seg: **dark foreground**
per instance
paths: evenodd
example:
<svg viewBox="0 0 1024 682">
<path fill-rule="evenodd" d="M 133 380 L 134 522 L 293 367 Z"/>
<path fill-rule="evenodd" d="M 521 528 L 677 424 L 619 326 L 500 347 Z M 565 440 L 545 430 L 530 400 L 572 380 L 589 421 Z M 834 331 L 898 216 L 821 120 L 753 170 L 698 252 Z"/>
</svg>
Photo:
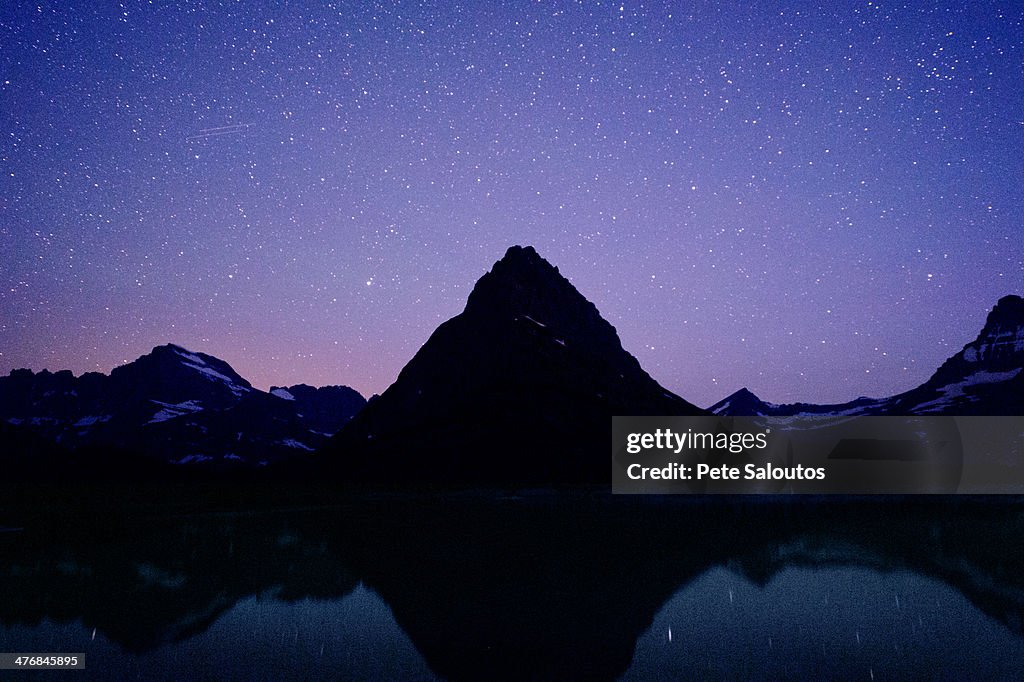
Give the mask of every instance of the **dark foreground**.
<svg viewBox="0 0 1024 682">
<path fill-rule="evenodd" d="M 911 498 L 865 499 L 614 497 L 595 492 L 510 494 L 490 493 L 337 496 L 321 489 L 176 489 L 163 494 L 139 488 L 8 492 L 0 506 L 0 651 L 85 652 L 87 671 L 64 674 L 75 679 L 424 679 L 629 679 L 835 677 L 848 679 L 939 678 L 1019 679 L 1024 671 L 1024 502 L 1016 498 Z"/>
</svg>

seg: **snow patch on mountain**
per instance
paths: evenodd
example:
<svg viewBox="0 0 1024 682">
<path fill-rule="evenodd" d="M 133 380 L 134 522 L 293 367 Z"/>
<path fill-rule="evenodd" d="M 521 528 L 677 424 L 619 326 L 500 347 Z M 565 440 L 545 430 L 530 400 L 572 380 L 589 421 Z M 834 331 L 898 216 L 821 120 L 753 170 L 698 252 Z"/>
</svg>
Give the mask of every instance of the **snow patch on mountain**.
<svg viewBox="0 0 1024 682">
<path fill-rule="evenodd" d="M 1019 328 L 998 333 L 987 339 L 976 347 L 972 345 L 965 348 L 963 354 L 964 360 L 970 363 L 977 362 L 986 358 L 996 349 L 1012 349 L 1014 353 L 1024 352 L 1024 328 Z"/>
<path fill-rule="evenodd" d="M 108 421 L 112 418 L 111 415 L 100 415 L 98 416 L 86 416 L 81 418 L 74 423 L 74 427 L 88 427 L 98 423 L 103 423 Z"/>
<path fill-rule="evenodd" d="M 156 404 L 160 405 L 163 409 L 157 411 L 147 423 L 148 424 L 163 422 L 183 415 L 198 412 L 204 409 L 201 403 L 196 400 L 191 400 L 176 404 L 167 403 L 155 400 L 150 401 Z"/>
<path fill-rule="evenodd" d="M 877 413 L 879 407 L 879 403 L 874 403 L 864 404 L 849 408 L 826 412 L 827 416 L 857 416 L 868 415 Z M 822 412 L 806 411 L 800 411 L 794 415 L 808 417 L 821 416 Z"/>
<path fill-rule="evenodd" d="M 279 398 L 286 400 L 294 401 L 295 397 L 287 390 L 283 388 L 274 388 L 271 392 L 271 394 Z"/>
<path fill-rule="evenodd" d="M 547 325 L 529 316 L 524 314 L 522 318 L 544 329 Z"/>
<path fill-rule="evenodd" d="M 176 464 L 188 464 L 199 463 L 212 460 L 214 458 L 200 454 L 191 454 L 173 462 Z"/>
<path fill-rule="evenodd" d="M 185 363 L 186 366 L 195 370 L 214 380 L 218 380 L 230 384 L 234 383 L 232 379 L 221 373 L 206 366 L 192 363 Z"/>
<path fill-rule="evenodd" d="M 191 362 L 200 365 L 206 365 L 206 364 L 199 355 L 190 352 L 180 347 L 172 346 L 174 352 L 181 357 L 186 359 Z"/>
<path fill-rule="evenodd" d="M 914 408 L 914 412 L 934 412 L 947 407 L 958 399 L 977 400 L 976 396 L 968 395 L 964 392 L 967 387 L 987 384 L 999 383 L 1013 379 L 1023 370 L 1015 369 L 1004 372 L 998 372 L 980 371 L 968 376 L 962 381 L 950 384 L 941 388 L 940 391 L 943 395 L 936 399 L 919 404 Z"/>
<path fill-rule="evenodd" d="M 225 383 L 228 387 L 236 396 L 240 396 L 252 389 L 236 384 L 233 379 L 205 365 L 199 365 L 187 361 L 184 365 L 201 373 L 206 378 L 212 381 L 219 381 Z"/>
</svg>

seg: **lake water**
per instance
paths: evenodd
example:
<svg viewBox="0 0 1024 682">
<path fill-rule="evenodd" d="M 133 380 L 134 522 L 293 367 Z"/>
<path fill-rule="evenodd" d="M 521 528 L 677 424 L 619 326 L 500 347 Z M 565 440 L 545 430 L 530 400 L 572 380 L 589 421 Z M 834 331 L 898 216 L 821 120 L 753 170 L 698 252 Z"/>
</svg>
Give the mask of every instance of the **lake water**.
<svg viewBox="0 0 1024 682">
<path fill-rule="evenodd" d="M 818 501 L 630 498 L 580 495 L 536 495 L 524 497 L 397 497 L 340 501 L 321 508 L 209 514 L 125 513 L 115 519 L 49 517 L 0 534 L 0 652 L 85 652 L 86 672 L 64 673 L 74 679 L 687 679 L 692 678 L 1021 679 L 1024 672 L 1024 503 L 1006 498 Z"/>
</svg>

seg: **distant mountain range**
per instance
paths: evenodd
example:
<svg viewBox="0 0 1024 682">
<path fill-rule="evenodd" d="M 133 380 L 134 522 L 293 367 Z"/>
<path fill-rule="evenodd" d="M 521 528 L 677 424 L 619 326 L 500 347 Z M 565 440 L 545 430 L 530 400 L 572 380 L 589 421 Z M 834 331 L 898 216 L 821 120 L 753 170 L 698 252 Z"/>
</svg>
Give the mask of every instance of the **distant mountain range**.
<svg viewBox="0 0 1024 682">
<path fill-rule="evenodd" d="M 74 451 L 113 451 L 143 455 L 161 462 L 229 468 L 241 465 L 261 465 L 313 452 L 364 406 L 366 400 L 353 389 L 342 386 L 315 388 L 303 385 L 272 388 L 269 393 L 255 389 L 223 360 L 168 344 L 160 347 L 128 364 L 116 368 L 108 375 L 89 372 L 77 378 L 69 371 L 35 373 L 22 369 L 0 378 L 0 419 L 5 443 L 20 444 L 10 449 Z"/>
<path fill-rule="evenodd" d="M 1018 296 L 1003 297 L 992 311 L 978 338 L 944 363 L 926 383 L 902 394 L 883 399 L 863 398 L 839 405 L 770 404 L 743 388 L 705 411 L 660 386 L 622 346 L 614 327 L 550 264 L 531 247 L 514 246 L 477 282 L 462 313 L 440 325 L 385 392 L 367 402 L 354 390 L 344 386 L 313 387 L 302 385 L 259 391 L 221 359 L 174 345 L 163 346 L 105 374 L 14 370 L 0 381 L 0 459 L 6 471 L 43 453 L 82 462 L 114 452 L 139 461 L 228 470 L 285 462 L 361 482 L 498 483 L 502 485 L 579 482 L 602 483 L 608 480 L 606 453 L 612 415 L 699 415 L 712 413 L 731 416 L 971 414 L 1024 415 L 1024 301 Z"/>
<path fill-rule="evenodd" d="M 715 414 L 735 416 L 849 415 L 1024 415 L 1024 300 L 1019 296 L 1006 296 L 997 302 L 977 338 L 941 365 L 927 382 L 909 391 L 886 398 L 860 398 L 843 404 L 821 405 L 803 403 L 775 404 L 763 401 L 744 387 L 708 409 Z"/>
</svg>

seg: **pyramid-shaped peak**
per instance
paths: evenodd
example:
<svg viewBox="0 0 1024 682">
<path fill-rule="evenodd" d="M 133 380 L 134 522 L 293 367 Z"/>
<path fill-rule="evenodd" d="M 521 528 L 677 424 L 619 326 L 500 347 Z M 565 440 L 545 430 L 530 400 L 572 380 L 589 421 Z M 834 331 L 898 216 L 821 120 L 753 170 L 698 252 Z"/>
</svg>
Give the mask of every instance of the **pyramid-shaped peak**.
<svg viewBox="0 0 1024 682">
<path fill-rule="evenodd" d="M 531 246 L 520 246 L 516 245 L 510 247 L 502 258 L 495 263 L 489 274 L 495 279 L 501 280 L 505 285 L 512 284 L 523 286 L 539 285 L 544 282 L 552 283 L 559 280 L 569 284 L 560 274 L 558 268 L 547 261 Z"/>
<path fill-rule="evenodd" d="M 662 387 L 643 370 L 636 358 L 623 349 L 614 327 L 602 318 L 596 307 L 532 247 L 514 246 L 475 284 L 463 312 L 440 325 L 381 396 L 371 401 L 337 436 L 332 450 L 344 463 L 345 475 L 375 479 L 382 476 L 394 483 L 398 474 L 417 481 L 468 482 L 493 486 L 607 481 L 606 432 L 613 415 L 692 415 L 704 412 Z"/>
<path fill-rule="evenodd" d="M 597 310 L 554 266 L 538 254 L 532 246 L 512 246 L 492 268 L 478 280 L 468 299 L 465 313 L 474 316 L 480 315 L 510 317 L 528 317 L 539 323 L 556 323 L 560 319 L 574 326 L 581 323 L 585 326 L 611 327 L 601 319 Z"/>
<path fill-rule="evenodd" d="M 505 254 L 497 264 L 512 267 L 532 267 L 545 266 L 551 268 L 555 267 L 542 258 L 533 246 L 529 245 L 524 246 L 518 245 L 513 245 L 508 248 Z"/>
</svg>

